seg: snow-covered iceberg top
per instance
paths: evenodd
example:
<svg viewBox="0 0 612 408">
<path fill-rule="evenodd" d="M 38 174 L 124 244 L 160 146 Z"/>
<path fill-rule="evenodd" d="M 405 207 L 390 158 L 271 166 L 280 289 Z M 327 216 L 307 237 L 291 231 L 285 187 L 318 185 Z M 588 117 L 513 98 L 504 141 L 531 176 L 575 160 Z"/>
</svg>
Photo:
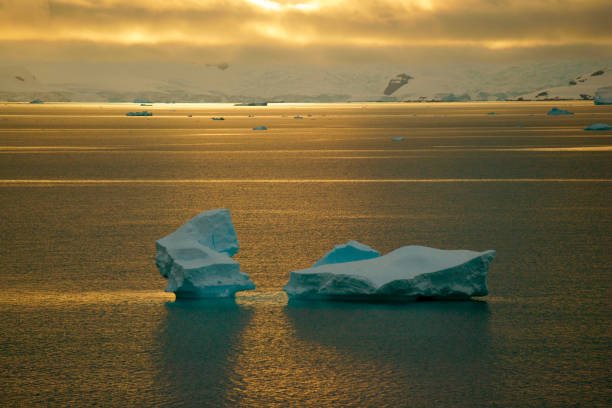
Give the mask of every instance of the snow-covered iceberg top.
<svg viewBox="0 0 612 408">
<path fill-rule="evenodd" d="M 200 213 L 171 234 L 156 241 L 157 255 L 155 260 L 161 275 L 168 279 L 167 292 L 174 292 L 177 297 L 199 298 L 220 297 L 231 297 L 238 291 L 255 289 L 254 285 L 247 274 L 241 273 L 239 263 L 231 258 L 239 249 L 239 245 L 229 211 L 225 209 L 217 209 Z"/>
<path fill-rule="evenodd" d="M 443 250 L 420 246 L 404 246 L 381 257 L 342 263 L 328 264 L 291 272 L 288 284 L 283 288 L 291 299 L 352 300 L 416 300 L 421 298 L 444 299 L 466 299 L 476 296 L 484 296 L 488 294 L 486 279 L 489 266 L 495 255 L 495 251 L 491 250 L 480 252 L 465 250 Z"/>
<path fill-rule="evenodd" d="M 601 123 L 597 123 L 588 126 L 583 129 L 586 130 L 608 130 L 612 129 L 612 126 L 608 124 Z"/>
</svg>

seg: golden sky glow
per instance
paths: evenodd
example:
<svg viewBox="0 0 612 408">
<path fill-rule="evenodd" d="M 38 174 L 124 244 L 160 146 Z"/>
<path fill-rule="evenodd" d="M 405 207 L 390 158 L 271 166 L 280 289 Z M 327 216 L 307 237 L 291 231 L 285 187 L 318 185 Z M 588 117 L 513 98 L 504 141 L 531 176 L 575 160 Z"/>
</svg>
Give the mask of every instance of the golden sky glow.
<svg viewBox="0 0 612 408">
<path fill-rule="evenodd" d="M 343 47 L 362 50 L 365 59 L 370 51 L 377 52 L 382 48 L 394 50 L 435 47 L 463 47 L 467 49 L 495 50 L 535 48 L 553 48 L 560 52 L 565 48 L 605 49 L 612 46 L 612 25 L 608 22 L 612 12 L 612 0 L 284 0 L 0 0 L 0 51 L 9 57 L 36 52 L 45 44 L 54 44 L 57 55 L 70 54 L 71 47 L 87 55 L 99 54 L 100 50 L 120 47 L 127 56 L 126 47 L 145 45 L 153 52 L 155 48 L 169 52 L 197 53 L 197 49 L 218 48 L 214 51 L 231 57 L 253 47 L 281 53 L 287 48 L 308 47 L 310 52 L 316 52 L 317 47 L 338 49 L 341 57 Z M 54 51 L 47 48 L 43 53 L 51 58 Z M 115 56 L 121 58 L 121 51 Z"/>
</svg>

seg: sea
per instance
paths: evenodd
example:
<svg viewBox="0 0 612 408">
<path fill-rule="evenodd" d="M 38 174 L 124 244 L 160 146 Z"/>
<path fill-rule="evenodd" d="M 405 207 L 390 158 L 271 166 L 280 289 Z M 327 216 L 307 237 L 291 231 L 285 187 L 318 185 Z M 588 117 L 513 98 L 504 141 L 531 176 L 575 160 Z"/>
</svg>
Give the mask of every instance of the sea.
<svg viewBox="0 0 612 408">
<path fill-rule="evenodd" d="M 612 407 L 612 268 L 612 131 L 585 131 L 587 125 L 612 122 L 612 106 L 595 106 L 591 101 L 549 102 L 278 104 L 236 107 L 230 104 L 196 104 L 0 103 L 0 407 Z M 291 271 L 309 267 L 332 247 L 352 239 L 369 245 L 383 253 L 408 244 L 446 249 L 497 250 L 488 274 L 489 295 L 469 301 L 434 301 L 405 303 L 291 302 L 282 290 Z M 229 208 L 241 246 L 235 258 L 255 283 L 256 290 L 238 293 L 235 299 L 177 301 L 155 267 L 155 242 L 202 211 L 217 208 Z M 546 115 L 554 107 L 570 111 L 572 115 Z M 152 116 L 125 116 L 129 111 L 152 111 Z"/>
</svg>

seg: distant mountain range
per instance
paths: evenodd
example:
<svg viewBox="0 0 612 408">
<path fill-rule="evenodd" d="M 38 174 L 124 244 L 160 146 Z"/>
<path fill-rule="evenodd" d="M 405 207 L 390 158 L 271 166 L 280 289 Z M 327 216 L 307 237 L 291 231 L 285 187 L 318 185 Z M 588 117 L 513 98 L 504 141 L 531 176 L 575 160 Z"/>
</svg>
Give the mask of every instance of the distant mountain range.
<svg viewBox="0 0 612 408">
<path fill-rule="evenodd" d="M 505 65 L 477 64 L 437 65 L 416 64 L 410 68 L 403 65 L 332 66 L 328 67 L 302 66 L 242 66 L 223 62 L 202 65 L 192 64 L 151 64 L 139 63 L 119 64 L 51 63 L 0 67 L 0 101 L 28 101 L 36 99 L 47 101 L 131 102 L 138 100 L 157 102 L 336 102 L 359 101 L 476 101 L 518 99 L 591 99 L 598 88 L 612 85 L 612 75 L 607 67 L 612 61 L 570 62 Z"/>
<path fill-rule="evenodd" d="M 578 99 L 591 100 L 595 98 L 598 89 L 612 86 L 612 72 L 608 69 L 598 69 L 586 74 L 579 75 L 571 79 L 563 86 L 544 88 L 519 96 L 517 99 L 526 100 L 549 100 Z"/>
</svg>

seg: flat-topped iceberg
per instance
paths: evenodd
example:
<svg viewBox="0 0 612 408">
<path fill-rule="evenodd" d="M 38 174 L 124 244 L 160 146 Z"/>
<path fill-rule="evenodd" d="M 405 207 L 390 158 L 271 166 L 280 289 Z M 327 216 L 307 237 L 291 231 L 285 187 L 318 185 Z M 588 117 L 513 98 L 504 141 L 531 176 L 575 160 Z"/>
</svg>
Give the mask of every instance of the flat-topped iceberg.
<svg viewBox="0 0 612 408">
<path fill-rule="evenodd" d="M 468 299 L 475 296 L 484 296 L 488 294 L 486 279 L 489 266 L 495 255 L 495 251 L 491 250 L 480 252 L 465 250 L 443 250 L 420 246 L 404 246 L 380 257 L 350 262 L 327 264 L 291 272 L 288 284 L 283 288 L 291 299 L 310 300 L 339 300 L 408 301 L 422 299 Z"/>
<path fill-rule="evenodd" d="M 138 111 L 134 112 L 130 112 L 126 113 L 126 116 L 153 116 L 153 114 L 152 112 L 144 111 Z"/>
<path fill-rule="evenodd" d="M 157 254 L 155 260 L 161 275 L 169 280 L 165 292 L 174 292 L 178 298 L 209 298 L 232 297 L 238 291 L 255 289 L 254 284 L 247 274 L 240 272 L 240 264 L 231 258 L 239 249 L 239 245 L 229 211 L 225 209 L 217 209 L 200 213 L 171 234 L 156 241 Z"/>
</svg>

